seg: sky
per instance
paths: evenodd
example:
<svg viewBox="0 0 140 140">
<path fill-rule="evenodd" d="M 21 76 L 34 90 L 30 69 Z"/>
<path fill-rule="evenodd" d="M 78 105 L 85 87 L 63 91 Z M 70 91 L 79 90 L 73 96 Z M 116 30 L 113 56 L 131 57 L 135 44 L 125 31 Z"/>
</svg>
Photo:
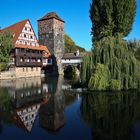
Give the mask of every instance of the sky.
<svg viewBox="0 0 140 140">
<path fill-rule="evenodd" d="M 86 50 L 90 50 L 92 46 L 91 37 L 91 22 L 89 16 L 89 12 L 90 4 L 91 0 L 0 0 L 0 25 L 1 29 L 2 29 L 25 19 L 30 19 L 32 25 L 35 31 L 36 35 L 38 34 L 37 20 L 44 16 L 46 14 L 50 12 L 56 12 L 65 22 L 65 33 L 69 35 L 76 43 L 78 45 L 85 48 Z M 137 0 L 137 13 L 135 18 L 135 22 L 134 22 L 132 31 L 127 38 L 131 40 L 136 39 L 140 40 L 140 0 Z"/>
</svg>

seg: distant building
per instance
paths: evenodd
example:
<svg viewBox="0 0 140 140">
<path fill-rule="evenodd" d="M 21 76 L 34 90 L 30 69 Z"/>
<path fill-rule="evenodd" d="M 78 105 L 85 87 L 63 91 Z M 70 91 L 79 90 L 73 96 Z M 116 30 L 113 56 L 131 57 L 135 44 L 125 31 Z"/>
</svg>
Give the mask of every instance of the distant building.
<svg viewBox="0 0 140 140">
<path fill-rule="evenodd" d="M 87 54 L 85 53 L 79 53 L 79 51 L 78 51 L 74 53 L 67 53 L 63 55 L 62 60 L 62 64 L 66 65 L 64 64 L 71 64 L 69 65 L 76 64 L 81 64 L 83 60 L 83 57 Z"/>
</svg>

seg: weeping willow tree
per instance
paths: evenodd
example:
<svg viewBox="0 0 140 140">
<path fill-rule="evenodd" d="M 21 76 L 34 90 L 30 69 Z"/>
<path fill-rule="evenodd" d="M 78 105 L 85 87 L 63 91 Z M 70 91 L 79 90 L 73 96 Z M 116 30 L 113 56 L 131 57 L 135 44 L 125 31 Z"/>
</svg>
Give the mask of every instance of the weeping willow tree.
<svg viewBox="0 0 140 140">
<path fill-rule="evenodd" d="M 128 49 L 127 44 L 127 43 L 118 36 L 119 37 L 108 37 L 101 40 L 96 44 L 96 47 L 93 52 L 91 65 L 86 63 L 89 63 L 85 60 L 84 59 L 83 66 L 84 71 L 88 70 L 88 74 L 82 73 L 83 77 L 81 78 L 85 78 L 81 80 L 84 82 L 86 81 L 88 84 L 88 88 L 94 90 L 119 90 L 138 89 L 140 86 L 140 72 L 139 74 L 140 68 L 140 62 L 135 56 L 133 52 Z"/>
<path fill-rule="evenodd" d="M 92 28 L 93 42 L 94 48 L 91 56 L 88 56 L 84 59 L 82 69 L 82 82 L 87 85 L 90 90 L 119 90 L 138 89 L 140 86 L 140 73 L 139 75 L 140 67 L 140 61 L 135 57 L 134 52 L 129 49 L 128 44 L 123 38 L 128 35 L 131 30 L 135 15 L 136 7 L 136 0 L 131 0 L 128 2 L 125 0 L 93 0 L 91 6 L 90 12 L 90 16 L 92 23 Z M 130 8 L 130 13 L 126 11 Z M 90 57 L 90 63 L 88 62 Z"/>
<path fill-rule="evenodd" d="M 92 54 L 88 54 L 90 55 L 86 55 L 83 60 L 81 71 L 81 76 L 83 85 L 87 85 L 86 86 L 88 85 L 88 81 L 89 81 L 94 67 L 93 62 L 93 58 Z"/>
</svg>

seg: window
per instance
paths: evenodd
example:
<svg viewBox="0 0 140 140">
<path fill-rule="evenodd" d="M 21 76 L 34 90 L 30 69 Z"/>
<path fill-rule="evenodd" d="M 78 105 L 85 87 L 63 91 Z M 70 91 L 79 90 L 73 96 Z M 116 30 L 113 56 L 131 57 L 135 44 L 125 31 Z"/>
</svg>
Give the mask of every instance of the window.
<svg viewBox="0 0 140 140">
<path fill-rule="evenodd" d="M 30 29 L 30 32 L 32 32 L 32 29 Z"/>
<path fill-rule="evenodd" d="M 41 62 L 41 59 L 38 59 L 37 62 Z"/>
<path fill-rule="evenodd" d="M 22 48 L 19 50 L 22 52 L 24 52 L 24 49 Z"/>
<path fill-rule="evenodd" d="M 20 61 L 21 62 L 23 62 L 23 58 L 21 56 Z"/>
<path fill-rule="evenodd" d="M 24 34 L 25 39 L 26 38 L 26 34 Z"/>
<path fill-rule="evenodd" d="M 27 62 L 30 62 L 30 58 L 28 56 Z"/>
<path fill-rule="evenodd" d="M 33 39 L 33 36 L 30 36 L 31 39 Z"/>
<path fill-rule="evenodd" d="M 26 32 L 27 30 L 27 28 L 25 27 Z"/>
</svg>

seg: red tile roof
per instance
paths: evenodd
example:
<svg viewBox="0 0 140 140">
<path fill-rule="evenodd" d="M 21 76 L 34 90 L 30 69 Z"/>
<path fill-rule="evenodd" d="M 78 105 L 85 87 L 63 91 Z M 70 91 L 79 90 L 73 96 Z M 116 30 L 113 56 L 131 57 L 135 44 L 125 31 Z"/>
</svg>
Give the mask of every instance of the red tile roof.
<svg viewBox="0 0 140 140">
<path fill-rule="evenodd" d="M 3 32 L 8 31 L 12 33 L 14 37 L 13 40 L 14 45 L 15 44 L 18 38 L 24 27 L 27 22 L 28 21 L 30 20 L 27 20 L 29 19 L 24 20 L 13 25 L 3 29 L 3 30 L 0 31 Z"/>
</svg>

